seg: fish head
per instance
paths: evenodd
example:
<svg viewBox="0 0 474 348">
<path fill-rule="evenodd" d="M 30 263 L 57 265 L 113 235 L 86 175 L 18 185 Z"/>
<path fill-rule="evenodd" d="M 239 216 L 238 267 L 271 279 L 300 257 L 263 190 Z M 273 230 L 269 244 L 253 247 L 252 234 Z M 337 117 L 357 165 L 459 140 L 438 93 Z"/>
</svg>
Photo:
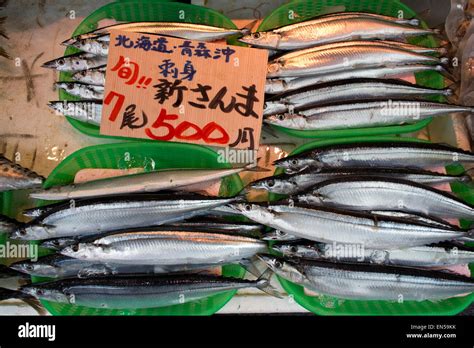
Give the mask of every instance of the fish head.
<svg viewBox="0 0 474 348">
<path fill-rule="evenodd" d="M 265 178 L 257 180 L 249 184 L 249 188 L 257 190 L 263 190 L 275 193 L 284 194 L 288 194 L 295 191 L 297 188 L 296 184 L 290 180 L 286 180 L 276 177 L 268 177 L 270 178 Z"/>
<path fill-rule="evenodd" d="M 272 249 L 288 257 L 306 257 L 311 256 L 312 258 L 316 257 L 321 256 L 320 250 L 316 247 L 311 245 L 298 244 L 292 243 L 280 243 L 272 245 Z"/>
<path fill-rule="evenodd" d="M 41 243 L 40 242 L 40 247 L 58 251 L 70 245 L 75 244 L 77 243 L 77 239 L 72 237 L 60 237 L 62 238 L 58 238 L 50 239 L 46 240 Z"/>
<path fill-rule="evenodd" d="M 35 240 L 50 239 L 52 230 L 54 227 L 46 225 L 39 224 L 37 225 L 27 225 L 21 226 L 14 231 L 10 234 L 9 238 L 19 240 Z"/>
<path fill-rule="evenodd" d="M 69 68 L 69 64 L 68 60 L 63 57 L 55 59 L 45 62 L 42 66 L 42 67 L 47 68 L 59 70 L 61 71 L 66 70 Z"/>
<path fill-rule="evenodd" d="M 70 82 L 57 82 L 56 85 L 57 88 L 66 90 L 68 92 L 73 92 L 76 87 L 76 85 L 74 83 Z"/>
<path fill-rule="evenodd" d="M 238 39 L 238 41 L 248 44 L 252 46 L 263 48 L 278 48 L 279 43 L 281 36 L 277 33 L 272 32 L 256 32 L 245 35 Z"/>
<path fill-rule="evenodd" d="M 66 247 L 59 251 L 60 254 L 70 257 L 83 260 L 94 259 L 98 252 L 102 251 L 102 246 L 89 243 L 77 243 Z"/>
<path fill-rule="evenodd" d="M 36 298 L 56 302 L 65 303 L 69 303 L 69 299 L 67 295 L 63 293 L 60 289 L 56 289 L 49 287 L 48 288 L 38 285 L 33 284 L 22 287 L 22 292 Z"/>
<path fill-rule="evenodd" d="M 247 203 L 234 203 L 228 205 L 231 209 L 250 219 L 259 223 L 265 224 L 270 222 L 274 219 L 274 214 L 270 210 L 263 206 L 257 204 Z"/>
<path fill-rule="evenodd" d="M 271 61 L 267 66 L 267 78 L 278 77 L 283 66 L 281 62 L 277 61 Z"/>
<path fill-rule="evenodd" d="M 268 124 L 293 129 L 304 130 L 306 126 L 306 118 L 302 115 L 286 113 L 281 113 L 279 114 L 271 115 L 264 118 L 264 122 Z"/>
<path fill-rule="evenodd" d="M 285 103 L 276 101 L 266 101 L 264 104 L 264 109 L 263 114 L 264 116 L 268 116 L 287 111 L 288 107 Z"/>
<path fill-rule="evenodd" d="M 287 261 L 282 258 L 269 255 L 259 255 L 258 257 L 275 273 L 280 276 L 292 282 L 299 284 L 304 283 L 306 278 L 298 269 L 294 263 Z"/>
<path fill-rule="evenodd" d="M 293 240 L 299 239 L 298 238 L 286 232 L 278 230 L 274 230 L 274 231 L 267 233 L 263 236 L 263 240 L 286 241 Z"/>
<path fill-rule="evenodd" d="M 58 269 L 53 266 L 39 262 L 25 261 L 20 261 L 22 262 L 17 262 L 11 265 L 10 264 L 10 268 L 23 273 L 37 276 L 52 277 L 58 277 Z"/>
<path fill-rule="evenodd" d="M 321 167 L 320 163 L 314 155 L 310 157 L 308 156 L 302 157 L 304 156 L 293 155 L 295 156 L 288 156 L 284 158 L 277 160 L 273 163 L 277 167 L 285 169 L 285 172 L 289 174 L 301 172 L 303 170 L 311 167 L 316 170 Z"/>
</svg>

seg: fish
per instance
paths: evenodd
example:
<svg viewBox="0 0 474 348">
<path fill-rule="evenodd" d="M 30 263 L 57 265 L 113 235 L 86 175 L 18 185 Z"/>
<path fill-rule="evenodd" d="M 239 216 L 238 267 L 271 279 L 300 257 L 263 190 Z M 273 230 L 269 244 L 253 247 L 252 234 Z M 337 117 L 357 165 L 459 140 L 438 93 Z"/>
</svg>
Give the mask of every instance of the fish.
<svg viewBox="0 0 474 348">
<path fill-rule="evenodd" d="M 411 65 L 396 65 L 389 67 L 384 67 L 360 69 L 351 69 L 335 73 L 322 74 L 303 77 L 292 77 L 267 79 L 265 86 L 265 93 L 270 94 L 276 94 L 283 93 L 321 84 L 338 81 L 361 78 L 391 79 L 423 72 L 437 72 L 448 78 L 453 79 L 442 65 L 432 65 L 415 64 Z"/>
<path fill-rule="evenodd" d="M 300 110 L 296 110 L 292 113 L 288 112 L 267 116 L 264 118 L 264 122 L 271 125 L 298 130 L 333 130 L 355 128 L 364 128 L 393 125 L 412 124 L 429 118 L 450 115 L 456 113 L 470 115 L 474 113 L 473 107 L 426 101 L 408 100 L 398 100 L 385 99 L 374 101 L 360 101 L 328 104 L 319 106 L 309 106 Z"/>
<path fill-rule="evenodd" d="M 368 248 L 381 248 L 396 249 L 429 244 L 445 241 L 472 237 L 473 231 L 465 230 L 455 227 L 449 228 L 436 225 L 430 225 L 389 217 L 377 216 L 360 212 L 353 212 L 339 209 L 324 207 L 314 207 L 296 203 L 290 204 L 279 203 L 269 205 L 245 203 L 235 203 L 229 204 L 235 211 L 254 221 L 298 237 L 310 240 L 327 243 L 362 244 Z"/>
<path fill-rule="evenodd" d="M 104 91 L 105 87 L 101 86 L 86 84 L 75 82 L 56 82 L 56 88 L 62 89 L 71 95 L 80 97 L 84 99 L 93 100 L 102 100 L 104 96 Z"/>
<path fill-rule="evenodd" d="M 158 274 L 189 272 L 195 270 L 209 268 L 213 265 L 141 265 L 119 264 L 104 262 L 105 263 L 84 260 L 73 258 L 58 254 L 51 254 L 41 257 L 35 262 L 29 260 L 16 262 L 10 265 L 10 269 L 25 275 L 58 279 L 71 278 L 84 278 L 110 276 Z"/>
<path fill-rule="evenodd" d="M 366 300 L 405 301 L 422 301 L 429 300 L 434 301 L 469 294 L 474 291 L 474 279 L 468 277 L 440 271 L 417 269 L 402 267 L 362 264 L 340 263 L 312 260 L 301 260 L 294 262 L 271 256 L 266 255 L 261 257 L 276 274 L 290 281 L 303 286 L 315 292 L 343 299 Z"/>
<path fill-rule="evenodd" d="M 306 88 L 280 95 L 265 101 L 264 106 L 264 116 L 276 114 L 292 112 L 306 107 L 320 105 L 335 103 L 344 103 L 363 100 L 367 101 L 371 100 L 390 99 L 409 99 L 418 98 L 423 99 L 429 96 L 441 96 L 448 97 L 453 95 L 453 91 L 449 88 L 441 89 L 435 89 L 414 85 L 410 83 L 394 80 L 372 79 L 350 79 L 312 86 Z"/>
<path fill-rule="evenodd" d="M 33 171 L 11 161 L 2 155 L 0 153 L 0 192 L 15 190 L 31 189 L 41 187 L 45 179 L 44 177 Z"/>
<path fill-rule="evenodd" d="M 15 220 L 4 215 L 0 214 L 0 234 L 5 233 L 9 234 L 16 230 L 20 224 L 19 222 Z"/>
<path fill-rule="evenodd" d="M 249 26 L 239 29 L 231 29 L 207 25 L 201 24 L 173 22 L 130 22 L 128 23 L 120 23 L 104 27 L 82 34 L 74 36 L 62 42 L 63 45 L 70 45 L 80 40 L 100 37 L 101 41 L 110 41 L 109 30 L 120 30 L 128 32 L 137 32 L 149 34 L 158 34 L 186 39 L 202 41 L 214 41 L 224 39 L 236 35 L 243 35 L 249 32 Z"/>
<path fill-rule="evenodd" d="M 65 279 L 23 286 L 17 291 L 10 291 L 0 290 L 0 301 L 15 298 L 22 298 L 26 297 L 66 304 L 102 309 L 128 309 L 157 308 L 197 301 L 204 298 L 227 291 L 249 288 L 256 288 L 276 296 L 281 297 L 270 285 L 266 274 L 256 280 L 249 280 L 218 276 L 204 275 L 189 275 L 145 276 L 135 277 L 131 276 Z"/>
<path fill-rule="evenodd" d="M 449 193 L 421 184 L 402 179 L 376 177 L 372 176 L 364 177 L 348 177 L 331 179 L 312 186 L 307 192 L 298 195 L 295 199 L 304 204 L 321 205 L 343 209 L 368 211 L 373 210 L 380 210 L 399 211 L 411 213 L 417 213 L 444 218 L 470 219 L 474 221 L 474 207 Z"/>
<path fill-rule="evenodd" d="M 382 250 L 376 249 L 368 249 L 361 247 L 358 249 L 353 246 L 341 246 L 339 253 L 337 245 L 312 242 L 304 243 L 280 243 L 272 245 L 272 249 L 282 254 L 286 257 L 295 257 L 307 259 L 326 260 L 336 262 L 360 262 L 385 265 L 394 265 L 410 267 L 441 267 L 473 263 L 474 261 L 474 248 L 467 247 L 459 243 L 451 243 L 437 244 L 426 246 L 420 246 L 403 249 Z"/>
<path fill-rule="evenodd" d="M 408 26 L 374 17 L 360 16 L 354 16 L 350 14 L 334 19 L 323 18 L 310 20 L 289 25 L 267 31 L 248 34 L 238 39 L 241 42 L 260 48 L 284 50 L 297 50 L 315 46 L 344 41 L 357 40 L 400 40 L 408 37 L 437 34 L 438 30 L 433 30 Z"/>
<path fill-rule="evenodd" d="M 73 72 L 91 69 L 101 67 L 107 65 L 107 57 L 97 56 L 93 54 L 85 52 L 82 52 L 58 58 L 45 62 L 41 67 L 47 68 L 54 69 L 58 71 Z"/>
<path fill-rule="evenodd" d="M 171 223 L 207 213 L 210 209 L 243 199 L 239 197 L 218 198 L 203 196 L 195 194 L 189 195 L 177 194 L 173 195 L 161 194 L 143 194 L 139 195 L 127 195 L 70 201 L 56 206 L 52 210 L 47 210 L 44 214 L 21 226 L 10 234 L 10 238 L 22 240 L 41 240 L 64 237 L 85 236 L 131 228 L 149 227 Z"/>
<path fill-rule="evenodd" d="M 471 177 L 466 174 L 452 175 L 424 170 L 415 169 L 393 168 L 347 168 L 341 167 L 339 168 L 308 168 L 298 173 L 292 174 L 281 174 L 257 180 L 249 184 L 249 188 L 257 190 L 264 190 L 272 193 L 289 195 L 293 195 L 302 192 L 316 184 L 332 179 L 341 177 L 364 176 L 372 176 L 403 179 L 429 185 L 437 185 L 446 183 L 461 182 L 466 183 L 471 181 Z"/>
<path fill-rule="evenodd" d="M 263 236 L 262 240 L 273 241 L 300 241 L 303 239 L 302 238 L 292 235 L 283 231 L 278 230 L 274 230 L 272 231 L 267 233 Z"/>
<path fill-rule="evenodd" d="M 105 38 L 102 35 L 97 37 L 87 38 L 78 40 L 70 43 L 69 45 L 78 49 L 84 52 L 90 53 L 98 56 L 102 56 L 107 57 L 109 49 L 109 40 L 104 41 Z"/>
<path fill-rule="evenodd" d="M 104 67 L 100 67 L 98 68 L 85 70 L 76 72 L 72 74 L 71 78 L 75 81 L 83 83 L 91 84 L 99 86 L 105 86 L 105 76 L 106 68 Z"/>
<path fill-rule="evenodd" d="M 416 18 L 402 18 L 387 16 L 379 14 L 367 12 L 349 11 L 351 12 L 335 12 L 329 13 L 315 17 L 314 19 L 325 20 L 342 19 L 356 17 L 363 17 L 374 18 L 385 21 L 392 22 L 405 25 L 418 26 L 420 25 L 420 20 Z"/>
<path fill-rule="evenodd" d="M 63 100 L 65 101 L 51 101 L 47 104 L 51 109 L 55 111 L 56 115 L 65 116 L 69 117 L 82 122 L 97 126 L 100 126 L 102 113 L 102 101 L 93 100 L 69 101 Z"/>
<path fill-rule="evenodd" d="M 311 75 L 320 75 L 332 73 L 336 73 L 353 69 L 362 69 L 416 64 L 439 65 L 447 64 L 450 60 L 445 57 L 441 58 L 417 53 L 394 47 L 382 46 L 353 45 L 343 47 L 329 48 L 295 56 L 292 54 L 288 57 L 283 56 L 269 62 L 267 68 L 267 78 L 290 77 L 299 77 Z"/>
<path fill-rule="evenodd" d="M 400 211 L 376 210 L 372 210 L 368 213 L 380 216 L 385 216 L 405 219 L 409 221 L 413 221 L 429 225 L 434 225 L 438 226 L 451 228 L 456 226 L 443 219 L 439 218 L 440 217 L 429 216 L 422 214 L 409 213 Z"/>
<path fill-rule="evenodd" d="M 150 229 L 123 231 L 106 235 L 93 240 L 86 241 L 67 247 L 60 251 L 62 255 L 83 260 L 89 261 L 136 265 L 173 265 L 206 264 L 220 265 L 234 263 L 244 259 L 250 259 L 258 253 L 263 253 L 267 251 L 266 243 L 257 239 L 215 232 L 178 230 Z"/>
<path fill-rule="evenodd" d="M 253 163 L 246 166 L 238 168 L 222 169 L 173 169 L 147 172 L 90 181 L 83 183 L 60 186 L 42 190 L 35 191 L 30 194 L 30 198 L 46 200 L 58 200 L 99 197 L 123 194 L 154 192 L 166 190 L 175 190 L 193 184 L 211 182 L 227 176 L 237 174 L 243 171 L 255 168 Z"/>
<path fill-rule="evenodd" d="M 303 152 L 299 154 L 285 157 L 274 162 L 275 166 L 286 169 L 287 173 L 300 171 L 309 167 L 364 167 L 371 168 L 375 167 L 396 168 L 425 168 L 442 167 L 453 164 L 467 164 L 474 163 L 474 153 L 469 152 L 449 145 L 433 143 L 423 142 L 389 141 L 391 142 L 363 142 L 343 144 L 336 144 L 324 146 Z"/>
</svg>

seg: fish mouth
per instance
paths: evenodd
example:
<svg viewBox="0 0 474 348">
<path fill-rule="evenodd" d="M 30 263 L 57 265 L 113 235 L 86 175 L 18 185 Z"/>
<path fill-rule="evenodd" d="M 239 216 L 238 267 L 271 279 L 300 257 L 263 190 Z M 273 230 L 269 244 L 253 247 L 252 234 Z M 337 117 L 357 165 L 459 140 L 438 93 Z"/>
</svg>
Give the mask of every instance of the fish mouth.
<svg viewBox="0 0 474 348">
<path fill-rule="evenodd" d="M 70 46 L 77 42 L 77 39 L 73 37 L 68 39 L 67 39 L 62 42 L 61 41 L 61 45 L 66 46 Z"/>
<path fill-rule="evenodd" d="M 41 67 L 45 68 L 49 68 L 52 69 L 56 68 L 56 62 L 55 60 L 52 60 L 48 61 L 42 64 Z"/>
</svg>

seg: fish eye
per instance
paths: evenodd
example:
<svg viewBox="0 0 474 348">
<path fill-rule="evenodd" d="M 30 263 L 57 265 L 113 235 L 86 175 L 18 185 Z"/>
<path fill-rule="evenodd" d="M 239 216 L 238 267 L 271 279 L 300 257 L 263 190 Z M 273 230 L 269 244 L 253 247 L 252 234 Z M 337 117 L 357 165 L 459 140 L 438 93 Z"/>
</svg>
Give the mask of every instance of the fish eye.
<svg viewBox="0 0 474 348">
<path fill-rule="evenodd" d="M 72 246 L 71 245 L 71 250 L 75 252 L 77 252 L 79 250 L 79 246 L 77 244 Z"/>
<path fill-rule="evenodd" d="M 44 291 L 41 289 L 37 289 L 36 294 L 40 296 L 43 295 L 44 295 Z"/>
<path fill-rule="evenodd" d="M 294 159 L 289 162 L 293 165 L 297 165 L 298 164 L 298 160 L 296 159 Z"/>
<path fill-rule="evenodd" d="M 280 114 L 278 115 L 277 116 L 278 120 L 282 121 L 285 120 L 285 115 L 281 114 Z"/>
<path fill-rule="evenodd" d="M 21 229 L 18 231 L 20 235 L 24 235 L 23 236 L 27 234 L 26 230 L 25 229 Z"/>
<path fill-rule="evenodd" d="M 64 59 L 60 59 L 57 61 L 59 65 L 64 65 L 65 64 L 65 60 Z"/>
<path fill-rule="evenodd" d="M 299 250 L 298 249 L 296 246 L 292 246 L 289 248 L 290 252 L 295 253 Z"/>
<path fill-rule="evenodd" d="M 246 211 L 251 211 L 252 210 L 252 206 L 250 204 L 246 204 L 245 203 L 244 208 Z"/>
<path fill-rule="evenodd" d="M 275 181 L 273 180 L 269 180 L 267 183 L 269 187 L 273 187 L 275 185 Z"/>
<path fill-rule="evenodd" d="M 32 267 L 34 266 L 30 264 L 26 264 L 25 267 L 26 270 L 31 271 L 32 271 L 34 267 Z"/>
<path fill-rule="evenodd" d="M 256 33 L 252 33 L 252 38 L 257 39 L 261 37 L 261 33 L 257 32 Z"/>
<path fill-rule="evenodd" d="M 72 90 L 74 87 L 75 86 L 71 83 L 69 83 L 66 85 L 68 89 Z"/>
<path fill-rule="evenodd" d="M 277 268 L 281 268 L 282 267 L 282 263 L 279 261 L 275 261 L 274 266 Z"/>
<path fill-rule="evenodd" d="M 58 240 L 54 240 L 53 242 L 52 240 L 52 244 L 56 246 L 59 246 L 60 244 Z"/>
</svg>

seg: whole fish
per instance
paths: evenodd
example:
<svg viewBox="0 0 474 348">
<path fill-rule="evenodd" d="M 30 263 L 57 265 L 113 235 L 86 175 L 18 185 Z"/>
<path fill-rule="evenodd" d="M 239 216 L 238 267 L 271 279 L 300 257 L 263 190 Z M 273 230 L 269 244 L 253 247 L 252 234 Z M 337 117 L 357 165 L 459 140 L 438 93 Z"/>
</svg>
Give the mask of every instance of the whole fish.
<svg viewBox="0 0 474 348">
<path fill-rule="evenodd" d="M 284 113 L 310 106 L 364 100 L 364 101 L 386 99 L 404 99 L 419 98 L 423 99 L 427 96 L 443 96 L 447 97 L 452 95 L 453 91 L 449 88 L 443 89 L 434 89 L 418 86 L 405 82 L 394 80 L 370 79 L 352 79 L 322 84 L 276 96 L 276 97 L 266 100 L 264 106 L 264 115 L 270 115 Z"/>
<path fill-rule="evenodd" d="M 48 106 L 55 111 L 57 115 L 63 115 L 74 119 L 79 121 L 98 126 L 100 126 L 102 113 L 102 101 L 92 100 L 70 101 L 63 100 L 65 101 L 52 101 L 48 103 Z"/>
<path fill-rule="evenodd" d="M 97 100 L 102 100 L 104 96 L 104 91 L 105 87 L 101 86 L 86 84 L 74 82 L 56 82 L 56 88 L 62 89 L 71 95 L 80 97 L 84 99 Z"/>
<path fill-rule="evenodd" d="M 430 64 L 434 65 L 445 64 L 450 60 L 447 58 L 440 58 L 417 53 L 394 47 L 381 46 L 351 45 L 351 46 L 331 48 L 288 57 L 282 56 L 268 63 L 267 72 L 267 78 L 282 77 L 298 77 L 312 75 L 320 75 L 339 72 L 354 69 L 362 69 L 402 65 L 419 64 Z"/>
<path fill-rule="evenodd" d="M 101 67 L 99 68 L 86 70 L 75 72 L 72 76 L 72 80 L 83 83 L 91 84 L 99 86 L 105 86 L 105 71 L 106 71 L 105 67 Z"/>
<path fill-rule="evenodd" d="M 464 150 L 447 145 L 423 142 L 414 142 L 393 141 L 389 142 L 366 142 L 330 145 L 324 146 L 295 155 L 289 156 L 278 160 L 273 163 L 278 167 L 286 168 L 288 172 L 297 172 L 310 167 L 368 167 L 405 168 L 422 168 L 446 166 L 452 164 L 463 164 L 474 163 L 474 154 Z"/>
<path fill-rule="evenodd" d="M 141 173 L 96 180 L 83 183 L 55 187 L 34 192 L 30 194 L 31 198 L 47 200 L 57 200 L 99 197 L 123 194 L 151 192 L 155 192 L 165 190 L 174 190 L 194 184 L 210 182 L 254 168 L 255 164 L 250 164 L 244 167 L 227 169 L 173 169 Z"/>
<path fill-rule="evenodd" d="M 204 41 L 212 41 L 224 39 L 234 35 L 241 35 L 246 34 L 250 29 L 246 27 L 241 29 L 230 29 L 200 24 L 173 22 L 131 22 L 129 23 L 121 23 L 99 28 L 93 31 L 75 36 L 61 43 L 64 45 L 69 45 L 79 40 L 100 37 L 102 41 L 106 41 L 110 40 L 109 34 L 111 30 L 119 30 L 133 32 L 138 32 L 152 34 L 159 34 L 186 39 Z"/>
<path fill-rule="evenodd" d="M 439 31 L 408 26 L 374 17 L 360 16 L 352 16 L 348 15 L 332 19 L 325 18 L 315 19 L 290 25 L 264 32 L 257 32 L 246 35 L 238 40 L 256 47 L 271 49 L 286 50 L 294 50 L 343 41 L 358 40 L 396 40 L 414 36 L 434 34 Z"/>
<path fill-rule="evenodd" d="M 449 228 L 436 225 L 430 225 L 389 217 L 376 216 L 371 214 L 353 212 L 323 207 L 313 207 L 296 205 L 274 204 L 266 206 L 246 203 L 235 203 L 230 206 L 244 216 L 254 221 L 301 238 L 327 243 L 362 244 L 368 248 L 380 248 L 397 249 L 459 239 L 472 237 L 472 231 L 464 231 L 455 227 Z"/>
<path fill-rule="evenodd" d="M 16 230 L 18 228 L 19 222 L 13 219 L 8 217 L 1 214 L 0 215 L 0 234 L 4 233 L 8 233 L 9 234 Z"/>
<path fill-rule="evenodd" d="M 178 273 L 213 267 L 208 265 L 137 265 L 106 263 L 87 261 L 56 254 L 53 254 L 41 257 L 35 262 L 31 261 L 20 261 L 10 265 L 11 269 L 31 276 L 53 278 L 83 278 L 104 276 L 125 275 L 161 274 L 166 273 Z"/>
<path fill-rule="evenodd" d="M 168 276 L 146 276 L 134 277 L 130 276 L 116 277 L 106 277 L 79 279 L 66 279 L 43 283 L 39 283 L 23 286 L 17 292 L 0 290 L 0 300 L 29 297 L 61 303 L 103 309 L 129 309 L 154 308 L 175 305 L 199 300 L 222 292 L 246 288 L 256 288 L 277 295 L 275 291 L 270 287 L 268 279 L 262 277 L 257 280 L 248 280 L 222 277 L 218 276 L 190 275 L 172 275 Z"/>
<path fill-rule="evenodd" d="M 361 262 L 388 265 L 397 265 L 411 267 L 439 267 L 473 263 L 474 261 L 474 248 L 467 247 L 458 243 L 448 243 L 436 245 L 411 247 L 412 248 L 385 250 L 360 248 L 358 249 L 354 246 L 340 246 L 340 251 L 338 251 L 338 245 L 334 245 L 321 243 L 279 243 L 272 246 L 274 250 L 281 253 L 287 257 L 296 257 L 308 259 L 325 260 L 337 262 Z"/>
<path fill-rule="evenodd" d="M 44 180 L 44 178 L 35 172 L 23 167 L 18 164 L 14 163 L 1 155 L 0 156 L 0 192 L 3 192 L 13 190 L 29 189 L 41 187 Z"/>
<path fill-rule="evenodd" d="M 54 69 L 60 71 L 73 72 L 91 69 L 103 66 L 107 64 L 107 57 L 97 56 L 93 54 L 85 52 L 80 52 L 82 53 L 78 53 L 54 59 L 43 64 L 42 67 Z"/>
<path fill-rule="evenodd" d="M 411 213 L 419 213 L 427 215 L 448 218 L 461 218 L 474 220 L 474 207 L 452 195 L 443 191 L 427 186 L 406 180 L 401 179 L 372 177 L 348 177 L 331 179 L 313 186 L 305 193 L 298 195 L 296 199 L 300 202 L 313 205 L 321 205 L 351 210 L 360 210 L 364 211 L 377 210 L 401 211 Z"/>
<path fill-rule="evenodd" d="M 265 86 L 265 93 L 270 94 L 274 94 L 287 92 L 315 85 L 336 81 L 361 78 L 392 79 L 400 77 L 409 76 L 418 73 L 427 71 L 438 72 L 449 78 L 449 74 L 442 65 L 432 65 L 414 64 L 412 65 L 405 65 L 386 67 L 359 69 L 350 69 L 336 73 L 318 75 L 314 75 L 303 77 L 294 77 L 267 79 Z"/>
<path fill-rule="evenodd" d="M 297 110 L 293 113 L 287 112 L 264 117 L 264 122 L 268 124 L 296 130 L 332 130 L 352 128 L 362 128 L 415 123 L 428 118 L 449 115 L 454 113 L 469 114 L 474 113 L 474 107 L 454 105 L 427 101 L 382 99 L 384 100 L 337 103 L 318 106 L 309 106 L 302 110 Z"/>
<path fill-rule="evenodd" d="M 265 190 L 273 193 L 291 195 L 304 191 L 314 185 L 330 179 L 352 176 L 372 176 L 404 179 L 428 185 L 437 185 L 445 183 L 460 182 L 470 182 L 471 178 L 468 174 L 452 175 L 439 173 L 425 170 L 396 168 L 343 168 L 309 168 L 294 174 L 281 174 L 257 180 L 249 184 L 250 189 Z"/>
<path fill-rule="evenodd" d="M 344 299 L 363 300 L 380 300 L 397 301 L 401 298 L 406 301 L 438 300 L 468 294 L 474 291 L 474 279 L 441 271 L 426 270 L 401 267 L 330 262 L 311 260 L 301 260 L 297 263 L 270 256 L 261 257 L 274 272 L 282 277 L 318 293 Z"/>
<path fill-rule="evenodd" d="M 104 56 L 104 57 L 108 56 L 109 46 L 109 39 L 104 42 L 104 36 L 97 37 L 81 39 L 70 43 L 69 45 L 78 49 L 84 52 L 88 52 L 97 56 Z"/>
<path fill-rule="evenodd" d="M 243 259 L 250 259 L 258 253 L 267 252 L 266 243 L 257 239 L 221 233 L 178 230 L 160 230 L 146 229 L 141 231 L 125 231 L 107 235 L 88 242 L 81 242 L 75 245 L 67 247 L 59 252 L 63 255 L 89 261 L 137 265 L 177 265 L 200 264 L 213 264 L 217 265 L 233 263 Z"/>
<path fill-rule="evenodd" d="M 9 238 L 25 240 L 40 240 L 64 237 L 93 235 L 123 229 L 155 226 L 179 221 L 203 214 L 214 208 L 240 199 L 239 197 L 233 198 L 215 198 L 197 195 L 182 195 L 143 194 L 139 195 L 116 196 L 107 198 L 82 200 L 67 202 L 52 209 L 28 223 L 19 227 Z"/>
</svg>

